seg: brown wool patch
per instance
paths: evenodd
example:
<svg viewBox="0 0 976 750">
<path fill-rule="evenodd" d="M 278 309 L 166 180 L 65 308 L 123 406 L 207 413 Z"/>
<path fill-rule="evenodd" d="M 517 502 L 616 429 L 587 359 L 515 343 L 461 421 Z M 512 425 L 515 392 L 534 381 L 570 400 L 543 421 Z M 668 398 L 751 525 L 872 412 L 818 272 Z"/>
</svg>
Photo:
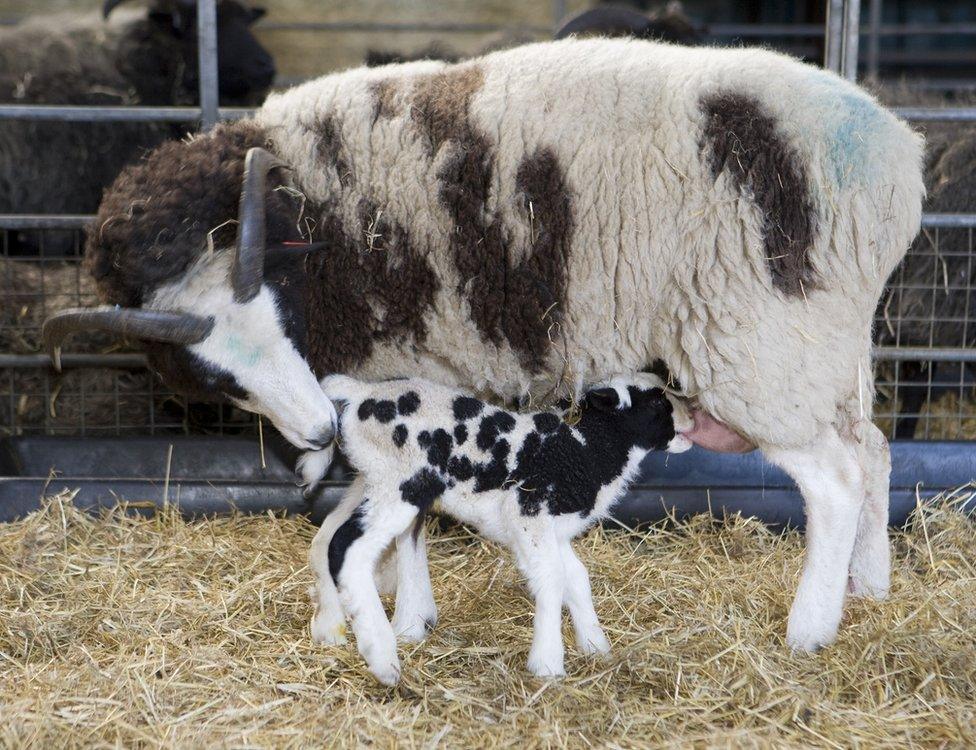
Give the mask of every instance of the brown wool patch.
<svg viewBox="0 0 976 750">
<path fill-rule="evenodd" d="M 245 154 L 253 146 L 269 146 L 266 132 L 252 122 L 244 121 L 217 126 L 211 133 L 190 140 L 165 143 L 142 160 L 127 167 L 106 191 L 94 224 L 87 230 L 85 264 L 95 280 L 102 302 L 136 307 L 155 287 L 179 277 L 206 248 L 208 234 L 218 227 L 210 236 L 217 247 L 234 243 Z M 296 200 L 283 191 L 274 190 L 282 183 L 283 170 L 274 170 L 269 174 L 266 198 L 269 243 L 299 239 L 296 224 L 299 207 Z"/>
<path fill-rule="evenodd" d="M 753 200 L 762 213 L 764 252 L 774 286 L 788 295 L 800 295 L 817 285 L 810 258 L 815 232 L 815 210 L 809 194 L 809 180 L 801 157 L 777 129 L 775 120 L 763 112 L 758 101 L 743 94 L 723 93 L 704 98 L 700 105 L 705 116 L 702 149 L 707 156 L 714 178 L 725 170 L 735 185 Z"/>
<path fill-rule="evenodd" d="M 428 138 L 432 154 L 436 152 L 448 140 L 461 141 L 470 133 L 468 114 L 471 97 L 480 89 L 483 82 L 483 71 L 478 65 L 456 65 L 445 70 L 419 79 L 413 92 L 411 103 L 411 116 Z"/>
<path fill-rule="evenodd" d="M 319 120 L 315 130 L 317 135 L 316 146 L 316 153 L 321 163 L 334 166 L 340 181 L 343 185 L 348 184 L 352 176 L 351 170 L 341 153 L 342 146 L 339 123 L 331 115 L 326 115 Z"/>
<path fill-rule="evenodd" d="M 525 219 L 529 226 L 531 246 L 523 261 L 508 274 L 507 303 L 502 325 L 505 336 L 524 364 L 536 372 L 544 363 L 546 353 L 555 336 L 555 324 L 560 321 L 566 295 L 567 267 L 573 230 L 573 217 L 571 197 L 556 156 L 550 149 L 544 148 L 522 160 L 517 173 L 517 187 L 522 197 Z"/>
<path fill-rule="evenodd" d="M 494 174 L 494 143 L 472 126 L 469 114 L 470 99 L 483 83 L 483 73 L 477 66 L 460 66 L 423 78 L 413 93 L 412 117 L 428 138 L 433 154 L 448 142 L 452 147 L 438 174 L 440 185 L 439 198 L 452 218 L 451 251 L 459 277 L 458 293 L 468 299 L 471 319 L 484 339 L 497 345 L 507 341 L 526 368 L 534 372 L 542 368 L 552 340 L 552 333 L 565 301 L 566 267 L 573 222 L 570 196 L 554 152 L 545 148 L 521 161 L 516 180 L 531 246 L 516 256 L 524 259 L 515 265 L 511 242 L 500 215 L 488 209 Z"/>
<path fill-rule="evenodd" d="M 319 235 L 331 243 L 328 251 L 310 254 L 306 260 L 305 308 L 323 312 L 307 316 L 308 358 L 316 375 L 350 371 L 365 362 L 376 343 L 410 336 L 422 342 L 427 334 L 422 315 L 433 303 L 439 283 L 427 260 L 414 248 L 405 229 L 397 223 L 386 220 L 377 206 L 364 200 L 361 205 L 355 235 L 347 231 L 335 207 L 325 206 L 320 211 Z"/>
<path fill-rule="evenodd" d="M 383 118 L 391 119 L 400 113 L 401 107 L 397 99 L 399 88 L 399 83 L 397 79 L 384 79 L 371 84 L 369 88 L 374 100 L 374 121 Z"/>
</svg>

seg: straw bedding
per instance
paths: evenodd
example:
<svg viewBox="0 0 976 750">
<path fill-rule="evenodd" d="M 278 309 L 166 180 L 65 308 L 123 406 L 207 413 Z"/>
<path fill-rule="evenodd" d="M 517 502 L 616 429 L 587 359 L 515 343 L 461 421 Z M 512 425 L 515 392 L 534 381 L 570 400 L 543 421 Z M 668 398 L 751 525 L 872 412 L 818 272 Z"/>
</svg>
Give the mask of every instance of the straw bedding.
<svg viewBox="0 0 976 750">
<path fill-rule="evenodd" d="M 403 683 L 392 691 L 374 683 L 352 646 L 316 647 L 307 636 L 309 575 L 304 557 L 314 530 L 304 519 L 236 516 L 187 523 L 171 510 L 150 518 L 127 517 L 117 511 L 97 519 L 76 511 L 64 496 L 24 521 L 0 527 L 0 746 L 241 746 L 374 745 L 382 747 L 708 746 L 745 745 L 876 746 L 907 742 L 929 746 L 976 744 L 976 525 L 953 508 L 955 501 L 972 493 L 967 489 L 916 516 L 911 529 L 895 534 L 894 582 L 890 601 L 849 605 L 838 644 L 816 656 L 793 656 L 783 647 L 785 621 L 802 554 L 798 534 L 775 535 L 753 521 L 734 517 L 721 525 L 706 518 L 637 533 L 597 530 L 576 543 L 593 579 L 597 607 L 615 649 L 607 661 L 576 656 L 567 626 L 569 677 L 552 683 L 525 676 L 524 664 L 530 643 L 531 607 L 513 565 L 495 548 L 458 529 L 432 529 L 431 564 L 442 620 L 427 643 L 403 647 Z"/>
</svg>

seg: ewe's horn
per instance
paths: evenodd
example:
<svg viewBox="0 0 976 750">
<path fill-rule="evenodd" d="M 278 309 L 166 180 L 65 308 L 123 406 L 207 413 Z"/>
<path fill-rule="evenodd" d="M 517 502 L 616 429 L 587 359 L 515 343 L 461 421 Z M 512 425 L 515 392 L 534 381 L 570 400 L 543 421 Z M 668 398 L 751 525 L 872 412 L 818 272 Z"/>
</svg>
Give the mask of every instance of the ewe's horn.
<svg viewBox="0 0 976 750">
<path fill-rule="evenodd" d="M 201 342 L 213 328 L 213 319 L 184 313 L 137 309 L 121 309 L 113 307 L 95 308 L 77 308 L 64 310 L 47 319 L 43 324 L 42 335 L 45 348 L 49 353 L 56 369 L 61 370 L 60 351 L 64 338 L 74 331 L 102 331 L 117 334 L 124 337 L 187 345 Z"/>
<path fill-rule="evenodd" d="M 267 173 L 274 168 L 287 166 L 276 157 L 262 148 L 254 147 L 246 153 L 243 183 L 239 206 L 237 248 L 231 277 L 235 302 L 245 303 L 253 299 L 259 292 L 263 279 L 263 270 L 266 239 L 266 219 L 265 186 Z"/>
<path fill-rule="evenodd" d="M 626 8 L 606 7 L 586 10 L 579 13 L 568 20 L 555 32 L 554 39 L 562 39 L 573 34 L 596 32 L 605 33 L 620 29 L 625 29 L 633 35 L 638 36 L 645 31 L 649 23 L 649 19 L 640 13 Z"/>
</svg>

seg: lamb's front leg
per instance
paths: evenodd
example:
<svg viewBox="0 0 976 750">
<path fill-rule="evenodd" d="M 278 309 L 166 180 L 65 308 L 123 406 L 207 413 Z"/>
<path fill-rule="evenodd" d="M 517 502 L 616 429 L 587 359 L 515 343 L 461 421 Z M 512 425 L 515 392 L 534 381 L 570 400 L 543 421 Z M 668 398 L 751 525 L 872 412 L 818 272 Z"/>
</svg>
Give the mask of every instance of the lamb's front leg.
<svg viewBox="0 0 976 750">
<path fill-rule="evenodd" d="M 396 565 L 397 569 L 396 600 L 393 622 L 394 631 L 400 639 L 408 641 L 420 641 L 426 638 L 437 622 L 437 610 L 430 581 L 423 522 L 423 516 L 419 516 L 413 529 L 407 531 L 398 536 L 396 543 Z"/>
<path fill-rule="evenodd" d="M 570 613 L 576 637 L 577 645 L 581 653 L 588 655 L 609 653 L 610 645 L 600 624 L 593 604 L 591 587 L 587 570 L 575 554 L 569 540 L 565 540 L 560 543 L 560 552 L 565 571 L 565 602 Z"/>
<path fill-rule="evenodd" d="M 564 675 L 564 649 L 561 632 L 562 606 L 564 595 L 564 568 L 558 542 L 548 517 L 533 519 L 522 517 L 523 525 L 514 536 L 515 550 L 520 569 L 526 577 L 529 589 L 535 600 L 535 608 L 533 641 L 529 654 L 527 666 L 532 674 L 542 677 L 556 677 Z"/>
<path fill-rule="evenodd" d="M 334 534 L 349 518 L 355 508 L 362 502 L 364 485 L 362 479 L 358 477 L 348 489 L 339 504 L 324 520 L 312 543 L 309 554 L 309 563 L 315 577 L 315 583 L 311 591 L 314 607 L 313 617 L 311 623 L 311 635 L 315 642 L 332 645 L 346 643 L 346 631 L 345 618 L 336 587 L 329 570 L 328 550 Z"/>
</svg>

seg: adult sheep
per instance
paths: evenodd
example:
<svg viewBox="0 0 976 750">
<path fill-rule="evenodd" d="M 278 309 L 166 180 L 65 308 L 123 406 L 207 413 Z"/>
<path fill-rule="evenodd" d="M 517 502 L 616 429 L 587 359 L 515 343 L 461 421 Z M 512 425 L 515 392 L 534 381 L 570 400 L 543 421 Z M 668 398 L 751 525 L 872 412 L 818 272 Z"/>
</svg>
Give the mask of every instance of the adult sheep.
<svg viewBox="0 0 976 750">
<path fill-rule="evenodd" d="M 17 104 L 95 105 L 191 105 L 198 101 L 196 5 L 192 0 L 155 0 L 148 11 L 118 11 L 107 21 L 96 15 L 71 14 L 31 17 L 13 28 L 0 32 L 0 101 Z M 167 123 L 75 123 L 8 121 L 0 123 L 0 213 L 94 213 L 103 190 L 126 164 L 166 140 L 186 134 L 186 125 Z M 233 0 L 220 0 L 217 5 L 218 77 L 223 105 L 258 104 L 275 76 L 273 60 L 253 35 L 250 25 L 264 13 Z M 107 17 L 123 0 L 106 0 L 102 13 Z"/>
<path fill-rule="evenodd" d="M 52 352 L 72 330 L 98 328 L 144 339 L 154 368 L 177 390 L 222 395 L 269 418 L 293 444 L 320 448 L 333 434 L 335 416 L 317 381 L 333 371 L 371 380 L 411 374 L 509 399 L 579 391 L 580 385 L 664 362 L 704 412 L 759 446 L 798 482 L 807 506 L 807 556 L 786 634 L 789 646 L 810 651 L 835 639 L 846 591 L 884 597 L 889 581 L 887 522 L 889 456 L 883 435 L 872 424 L 871 330 L 873 314 L 886 279 L 918 230 L 922 195 L 922 139 L 858 88 L 830 74 L 766 50 L 689 48 L 634 40 L 563 40 L 518 48 L 455 65 L 433 62 L 347 71 L 272 96 L 254 117 L 184 143 L 168 144 L 124 173 L 106 194 L 88 244 L 88 260 L 105 303 L 124 307 L 66 313 L 50 321 L 45 332 Z M 233 227 L 242 175 L 239 238 L 233 251 Z"/>
</svg>

